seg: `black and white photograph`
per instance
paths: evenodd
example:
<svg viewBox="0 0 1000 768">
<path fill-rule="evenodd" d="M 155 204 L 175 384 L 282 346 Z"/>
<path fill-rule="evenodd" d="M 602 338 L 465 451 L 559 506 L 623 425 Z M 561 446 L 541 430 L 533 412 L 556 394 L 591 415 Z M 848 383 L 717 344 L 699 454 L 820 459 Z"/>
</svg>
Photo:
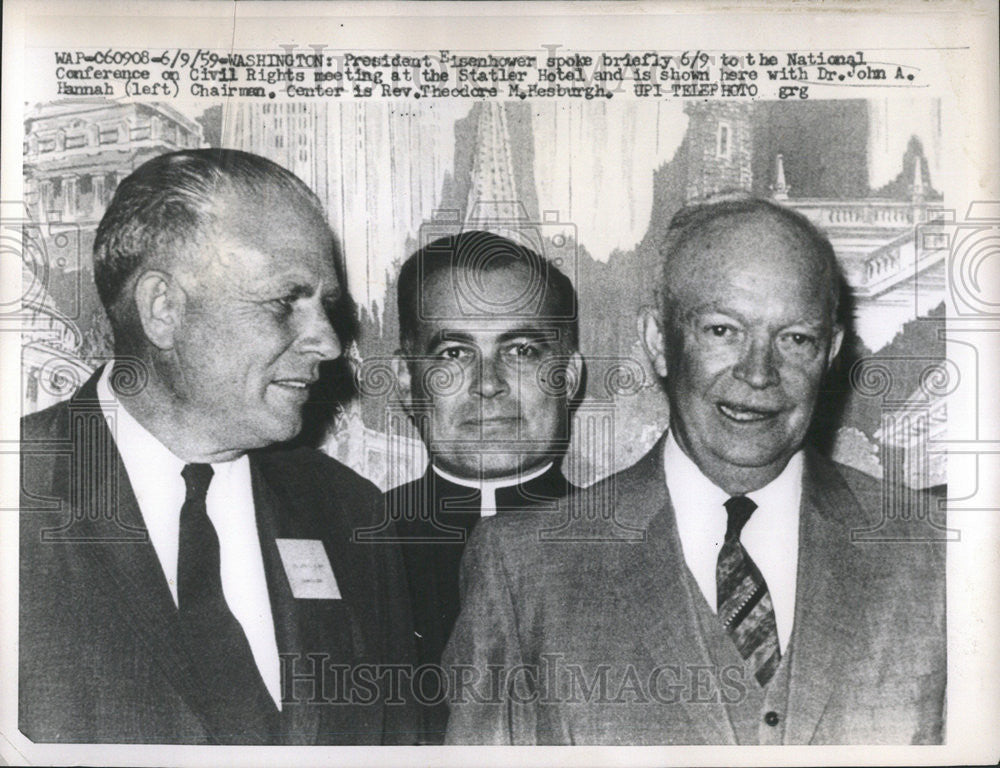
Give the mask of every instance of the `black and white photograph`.
<svg viewBox="0 0 1000 768">
<path fill-rule="evenodd" d="M 141 3 L 148 15 L 71 1 L 5 8 L 3 107 L 2 495 L 0 759 L 6 764 L 615 764 L 956 764 L 999 758 L 997 408 L 993 395 L 1000 336 L 997 8 L 982 2 L 927 7 L 755 6 L 576 3 Z M 481 746 L 573 748 L 485 752 Z"/>
</svg>

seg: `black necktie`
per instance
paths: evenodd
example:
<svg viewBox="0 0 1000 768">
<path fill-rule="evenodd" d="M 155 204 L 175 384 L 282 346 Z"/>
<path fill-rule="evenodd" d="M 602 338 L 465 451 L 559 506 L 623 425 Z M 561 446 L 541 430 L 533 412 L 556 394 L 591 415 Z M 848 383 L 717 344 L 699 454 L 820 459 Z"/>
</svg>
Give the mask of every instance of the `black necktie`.
<svg viewBox="0 0 1000 768">
<path fill-rule="evenodd" d="M 186 485 L 186 495 L 180 516 L 177 581 L 178 604 L 181 635 L 200 680 L 201 692 L 220 741 L 232 743 L 254 743 L 271 740 L 276 722 L 277 710 L 261 677 L 242 627 L 230 611 L 224 597 L 221 580 L 219 538 L 207 515 L 206 494 L 213 475 L 212 466 L 205 464 L 188 464 L 181 473 Z"/>
<path fill-rule="evenodd" d="M 781 658 L 772 602 L 764 578 L 740 542 L 740 533 L 756 507 L 756 503 L 744 496 L 735 496 L 725 502 L 728 518 L 726 536 L 717 561 L 717 599 L 718 617 L 735 644 L 748 670 L 763 688 L 773 677 Z"/>
</svg>

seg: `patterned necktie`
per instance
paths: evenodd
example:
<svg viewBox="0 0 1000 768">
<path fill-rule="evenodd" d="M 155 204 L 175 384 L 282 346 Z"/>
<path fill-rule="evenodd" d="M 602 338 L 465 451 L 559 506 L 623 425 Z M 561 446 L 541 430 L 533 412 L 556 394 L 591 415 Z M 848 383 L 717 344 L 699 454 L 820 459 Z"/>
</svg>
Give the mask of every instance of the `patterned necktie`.
<svg viewBox="0 0 1000 768">
<path fill-rule="evenodd" d="M 725 502 L 728 518 L 725 540 L 717 560 L 717 599 L 718 617 L 735 644 L 747 668 L 763 688 L 773 677 L 781 658 L 772 601 L 764 578 L 740 542 L 740 533 L 756 507 L 756 503 L 744 496 L 735 496 Z"/>
<path fill-rule="evenodd" d="M 254 743 L 271 740 L 276 722 L 277 710 L 262 679 L 242 627 L 231 612 L 225 600 L 221 581 L 219 540 L 206 508 L 207 491 L 213 475 L 212 467 L 207 464 L 188 464 L 181 473 L 186 485 L 186 497 L 180 513 L 177 584 L 179 617 L 181 635 L 199 679 L 200 687 L 220 741 L 234 743 Z"/>
</svg>

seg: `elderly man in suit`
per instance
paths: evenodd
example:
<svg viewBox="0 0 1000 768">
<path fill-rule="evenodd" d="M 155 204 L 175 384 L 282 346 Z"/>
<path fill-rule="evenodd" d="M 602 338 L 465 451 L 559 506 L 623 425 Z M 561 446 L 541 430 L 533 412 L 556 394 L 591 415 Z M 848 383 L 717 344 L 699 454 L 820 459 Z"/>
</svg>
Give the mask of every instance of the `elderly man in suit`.
<svg viewBox="0 0 1000 768">
<path fill-rule="evenodd" d="M 381 499 L 373 485 L 316 450 L 275 446 L 300 432 L 303 406 L 324 362 L 341 355 L 352 310 L 341 256 L 317 198 L 298 178 L 266 159 L 233 150 L 196 150 L 160 155 L 122 181 L 98 228 L 94 248 L 94 279 L 114 331 L 115 358 L 92 376 L 71 399 L 22 420 L 19 727 L 32 741 L 224 744 L 349 744 L 413 743 L 415 710 L 397 694 L 382 691 L 378 665 L 410 663 L 412 642 L 401 559 L 397 547 L 352 544 L 352 533 L 381 515 Z"/>
<path fill-rule="evenodd" d="M 664 379 L 670 406 L 670 429 L 649 454 L 632 467 L 578 495 L 560 515 L 593 508 L 587 498 L 613 499 L 614 511 L 581 521 L 590 534 L 584 543 L 541 535 L 554 525 L 545 515 L 521 515 L 489 522 L 478 529 L 465 555 L 463 608 L 444 660 L 456 670 L 448 735 L 449 743 L 648 744 L 768 744 L 941 743 L 945 683 L 944 560 L 941 545 L 913 539 L 903 514 L 880 543 L 857 542 L 851 533 L 872 527 L 894 495 L 882 493 L 880 483 L 803 447 L 823 376 L 837 355 L 844 334 L 838 319 L 839 277 L 832 246 L 806 218 L 768 201 L 736 195 L 684 209 L 674 218 L 664 243 L 660 306 L 641 317 L 642 335 L 656 372 Z"/>
<path fill-rule="evenodd" d="M 467 538 L 482 519 L 514 510 L 555 508 L 571 487 L 559 468 L 569 443 L 573 398 L 581 382 L 582 360 L 578 351 L 577 296 L 569 277 L 535 251 L 507 237 L 484 231 L 468 231 L 434 240 L 416 252 L 401 267 L 397 288 L 402 347 L 395 364 L 404 399 L 431 457 L 427 471 L 420 479 L 391 490 L 386 497 L 387 508 L 401 538 L 412 602 L 419 662 L 437 666 L 459 611 L 459 567 Z M 435 686 L 425 682 L 423 743 L 443 743 L 447 716 L 445 674 Z"/>
</svg>

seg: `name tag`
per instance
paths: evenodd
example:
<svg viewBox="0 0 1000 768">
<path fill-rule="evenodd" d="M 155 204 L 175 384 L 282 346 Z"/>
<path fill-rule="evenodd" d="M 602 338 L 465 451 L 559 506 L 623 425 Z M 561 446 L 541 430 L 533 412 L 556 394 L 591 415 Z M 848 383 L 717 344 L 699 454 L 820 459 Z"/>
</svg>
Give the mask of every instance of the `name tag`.
<svg viewBox="0 0 1000 768">
<path fill-rule="evenodd" d="M 275 539 L 293 596 L 298 599 L 341 599 L 341 594 L 323 544 L 320 540 L 298 539 L 279 539 Z"/>
</svg>

